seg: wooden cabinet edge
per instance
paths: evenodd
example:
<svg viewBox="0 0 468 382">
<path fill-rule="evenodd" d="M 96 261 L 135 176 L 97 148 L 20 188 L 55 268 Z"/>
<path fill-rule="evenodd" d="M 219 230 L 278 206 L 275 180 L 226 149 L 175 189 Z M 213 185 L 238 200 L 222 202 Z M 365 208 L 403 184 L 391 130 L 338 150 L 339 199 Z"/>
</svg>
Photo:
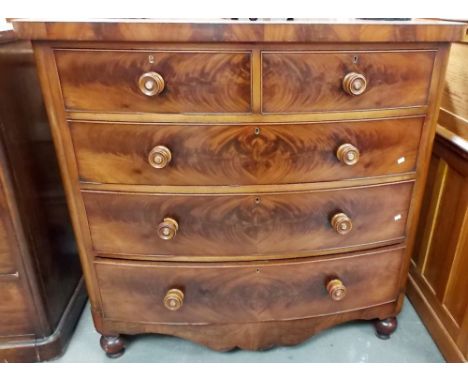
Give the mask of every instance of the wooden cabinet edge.
<svg viewBox="0 0 468 382">
<path fill-rule="evenodd" d="M 83 279 L 80 279 L 65 309 L 62 314 L 58 324 L 53 332 L 49 336 L 28 341 L 11 341 L 5 345 L 0 345 L 0 362 L 26 362 L 51 360 L 61 356 L 65 350 L 70 340 L 87 299 L 86 291 Z"/>
</svg>

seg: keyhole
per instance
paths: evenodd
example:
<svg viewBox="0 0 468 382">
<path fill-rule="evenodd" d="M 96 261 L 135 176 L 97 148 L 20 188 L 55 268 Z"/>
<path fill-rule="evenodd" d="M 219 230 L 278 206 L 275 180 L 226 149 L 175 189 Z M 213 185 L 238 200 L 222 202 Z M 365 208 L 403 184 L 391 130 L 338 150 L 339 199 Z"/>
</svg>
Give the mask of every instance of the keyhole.
<svg viewBox="0 0 468 382">
<path fill-rule="evenodd" d="M 151 64 L 155 62 L 154 57 L 153 55 L 149 55 L 148 58 L 149 63 L 151 63 Z"/>
<path fill-rule="evenodd" d="M 259 135 L 260 133 L 260 129 L 261 128 L 257 127 L 255 129 L 255 135 Z"/>
<path fill-rule="evenodd" d="M 356 55 L 354 56 L 353 57 L 353 62 L 354 64 L 358 63 L 358 56 Z"/>
<path fill-rule="evenodd" d="M 259 197 L 256 197 L 255 199 L 255 203 L 258 204 L 260 204 L 261 200 Z"/>
</svg>

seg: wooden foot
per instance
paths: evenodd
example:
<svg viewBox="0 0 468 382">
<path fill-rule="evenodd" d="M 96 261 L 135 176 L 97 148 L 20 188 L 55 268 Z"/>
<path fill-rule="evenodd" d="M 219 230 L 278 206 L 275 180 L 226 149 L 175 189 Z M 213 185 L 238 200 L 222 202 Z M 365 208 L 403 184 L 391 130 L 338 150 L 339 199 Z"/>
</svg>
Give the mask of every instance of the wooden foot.
<svg viewBox="0 0 468 382">
<path fill-rule="evenodd" d="M 100 345 L 101 347 L 109 358 L 117 358 L 124 354 L 125 348 L 125 344 L 123 340 L 120 335 L 110 336 L 106 336 L 102 335 L 100 339 Z"/>
<path fill-rule="evenodd" d="M 381 339 L 386 340 L 390 338 L 391 334 L 393 334 L 396 330 L 398 325 L 397 318 L 395 317 L 391 317 L 383 320 L 376 320 L 374 323 L 375 328 L 377 337 Z"/>
</svg>

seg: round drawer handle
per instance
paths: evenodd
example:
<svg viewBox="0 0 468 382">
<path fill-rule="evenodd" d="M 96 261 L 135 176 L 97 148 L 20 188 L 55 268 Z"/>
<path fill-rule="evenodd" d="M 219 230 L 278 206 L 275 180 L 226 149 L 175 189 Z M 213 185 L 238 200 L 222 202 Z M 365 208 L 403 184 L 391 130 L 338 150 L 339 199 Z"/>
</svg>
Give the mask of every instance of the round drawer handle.
<svg viewBox="0 0 468 382">
<path fill-rule="evenodd" d="M 160 169 L 166 167 L 170 162 L 172 158 L 172 154 L 170 150 L 165 146 L 159 145 L 160 146 L 155 146 L 150 152 L 148 156 L 148 161 L 151 166 L 155 168 Z"/>
<path fill-rule="evenodd" d="M 352 222 L 350 218 L 344 213 L 337 213 L 332 217 L 331 222 L 332 227 L 334 228 L 337 233 L 344 235 L 349 233 L 352 229 Z"/>
<path fill-rule="evenodd" d="M 170 289 L 166 294 L 163 301 L 165 307 L 169 310 L 174 311 L 178 310 L 182 307 L 184 299 L 184 293 L 179 289 Z"/>
<path fill-rule="evenodd" d="M 347 144 L 342 144 L 338 149 L 336 153 L 337 158 L 343 163 L 350 166 L 354 165 L 358 162 L 360 157 L 360 153 L 358 149 L 354 146 L 352 144 L 346 143 Z"/>
<path fill-rule="evenodd" d="M 164 90 L 165 86 L 165 82 L 163 78 L 159 73 L 153 72 L 147 72 L 140 76 L 138 83 L 139 88 L 142 93 L 147 96 L 154 96 L 160 94 Z"/>
<path fill-rule="evenodd" d="M 363 94 L 366 89 L 367 85 L 367 81 L 364 75 L 352 72 L 347 74 L 343 79 L 342 84 L 343 90 L 348 94 L 353 96 L 357 96 Z"/>
<path fill-rule="evenodd" d="M 333 278 L 327 283 L 326 288 L 332 300 L 337 301 L 343 300 L 346 295 L 347 291 L 347 289 L 341 280 L 337 278 Z"/>
<path fill-rule="evenodd" d="M 179 226 L 176 220 L 166 217 L 168 218 L 164 218 L 163 222 L 160 223 L 158 227 L 158 235 L 161 239 L 166 240 L 170 240 L 174 238 L 178 230 Z"/>
</svg>

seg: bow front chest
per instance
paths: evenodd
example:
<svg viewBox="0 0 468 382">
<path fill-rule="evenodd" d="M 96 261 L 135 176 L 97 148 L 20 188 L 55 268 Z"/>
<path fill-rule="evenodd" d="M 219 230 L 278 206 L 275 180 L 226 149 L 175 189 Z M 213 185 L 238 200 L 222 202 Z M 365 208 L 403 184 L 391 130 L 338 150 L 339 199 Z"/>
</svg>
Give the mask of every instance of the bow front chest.
<svg viewBox="0 0 468 382">
<path fill-rule="evenodd" d="M 402 305 L 409 262 L 434 133 L 437 110 L 450 41 L 461 39 L 463 27 L 457 24 L 416 21 L 389 22 L 377 21 L 262 21 L 222 20 L 179 22 L 149 20 L 135 21 L 55 22 L 14 21 L 20 35 L 33 40 L 42 85 L 78 241 L 96 328 L 102 334 L 101 345 L 109 356 L 120 356 L 125 346 L 120 334 L 163 333 L 183 337 L 222 351 L 235 347 L 256 349 L 295 344 L 332 325 L 355 319 L 374 320 L 378 336 L 386 339 L 397 327 L 396 317 Z"/>
</svg>

